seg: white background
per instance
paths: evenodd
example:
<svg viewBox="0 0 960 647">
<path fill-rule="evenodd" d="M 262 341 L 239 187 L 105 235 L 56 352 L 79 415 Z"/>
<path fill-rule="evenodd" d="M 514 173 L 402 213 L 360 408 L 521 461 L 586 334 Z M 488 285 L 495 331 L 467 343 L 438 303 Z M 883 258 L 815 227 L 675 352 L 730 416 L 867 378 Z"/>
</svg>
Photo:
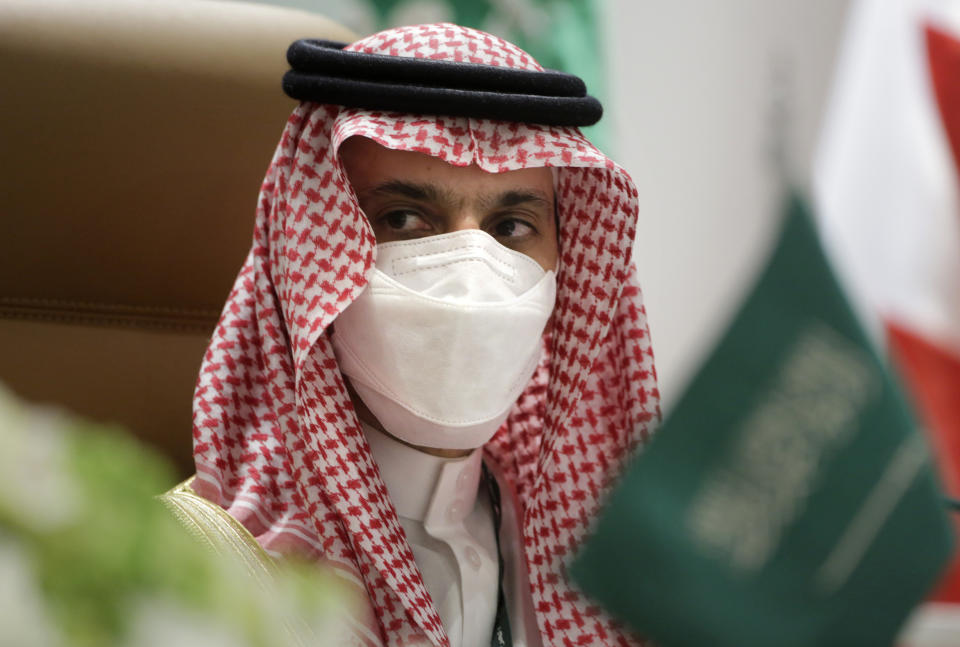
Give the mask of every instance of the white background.
<svg viewBox="0 0 960 647">
<path fill-rule="evenodd" d="M 761 263 L 775 230 L 783 184 L 771 156 L 776 145 L 787 151 L 789 176 L 804 189 L 809 182 L 811 161 L 830 86 L 848 4 L 846 0 L 681 0 L 670 2 L 607 0 L 603 3 L 609 73 L 608 98 L 612 155 L 632 174 L 640 193 L 640 218 L 635 256 L 643 285 L 665 410 L 675 403 L 690 373 L 721 332 Z"/>
</svg>

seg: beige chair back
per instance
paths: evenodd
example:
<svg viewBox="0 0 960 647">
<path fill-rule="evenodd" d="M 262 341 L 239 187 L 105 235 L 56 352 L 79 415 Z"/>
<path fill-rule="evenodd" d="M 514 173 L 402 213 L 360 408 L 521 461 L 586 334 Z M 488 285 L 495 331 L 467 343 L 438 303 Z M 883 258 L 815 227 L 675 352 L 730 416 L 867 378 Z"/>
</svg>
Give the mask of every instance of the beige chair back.
<svg viewBox="0 0 960 647">
<path fill-rule="evenodd" d="M 95 420 L 119 423 L 172 457 L 184 474 L 191 470 L 191 398 L 201 357 L 227 294 L 249 248 L 258 190 L 281 130 L 294 104 L 280 90 L 287 44 L 302 36 L 352 41 L 354 34 L 322 17 L 294 10 L 240 3 L 200 0 L 0 0 L 0 181 L 0 382 L 28 400 L 56 403 Z"/>
</svg>

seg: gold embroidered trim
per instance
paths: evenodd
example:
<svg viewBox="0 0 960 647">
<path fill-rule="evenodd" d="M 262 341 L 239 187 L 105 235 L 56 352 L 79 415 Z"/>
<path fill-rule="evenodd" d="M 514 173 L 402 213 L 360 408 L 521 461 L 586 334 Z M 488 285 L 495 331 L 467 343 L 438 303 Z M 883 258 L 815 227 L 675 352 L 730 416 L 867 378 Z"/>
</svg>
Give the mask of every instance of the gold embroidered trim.
<svg viewBox="0 0 960 647">
<path fill-rule="evenodd" d="M 157 498 L 177 518 L 190 534 L 218 555 L 225 555 L 238 558 L 250 574 L 263 584 L 271 578 L 275 570 L 273 559 L 267 554 L 247 529 L 218 505 L 198 495 L 192 490 L 191 486 L 194 476 Z"/>
<path fill-rule="evenodd" d="M 193 476 L 163 494 L 157 497 L 190 534 L 216 554 L 239 559 L 249 574 L 265 587 L 276 571 L 276 564 L 246 528 L 218 505 L 196 494 L 191 487 Z M 288 618 L 284 623 L 284 628 L 291 644 L 301 647 L 317 643 L 305 623 Z"/>
</svg>

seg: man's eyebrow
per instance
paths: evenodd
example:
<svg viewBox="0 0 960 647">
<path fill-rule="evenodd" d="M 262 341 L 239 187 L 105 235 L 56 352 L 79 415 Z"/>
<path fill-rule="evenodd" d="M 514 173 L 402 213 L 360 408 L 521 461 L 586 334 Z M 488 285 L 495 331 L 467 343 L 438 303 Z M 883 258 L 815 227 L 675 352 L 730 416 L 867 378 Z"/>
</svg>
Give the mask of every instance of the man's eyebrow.
<svg viewBox="0 0 960 647">
<path fill-rule="evenodd" d="M 460 201 L 449 191 L 433 183 L 402 180 L 388 180 L 360 192 L 361 196 L 395 197 L 400 196 L 414 200 L 439 204 L 453 204 Z M 476 201 L 483 210 L 503 209 L 531 203 L 551 208 L 553 202 L 548 194 L 539 190 L 525 189 L 513 189 L 498 193 L 493 193 L 477 196 Z"/>
<path fill-rule="evenodd" d="M 529 203 L 538 203 L 545 207 L 550 207 L 553 202 L 547 194 L 541 191 L 526 189 L 514 189 L 490 196 L 484 196 L 481 201 L 485 208 L 502 209 Z"/>
<path fill-rule="evenodd" d="M 391 180 L 376 185 L 362 192 L 362 195 L 373 195 L 385 197 L 396 196 L 401 196 L 416 200 L 438 202 L 444 197 L 442 191 L 435 185 L 428 183 L 422 183 L 399 180 Z"/>
</svg>

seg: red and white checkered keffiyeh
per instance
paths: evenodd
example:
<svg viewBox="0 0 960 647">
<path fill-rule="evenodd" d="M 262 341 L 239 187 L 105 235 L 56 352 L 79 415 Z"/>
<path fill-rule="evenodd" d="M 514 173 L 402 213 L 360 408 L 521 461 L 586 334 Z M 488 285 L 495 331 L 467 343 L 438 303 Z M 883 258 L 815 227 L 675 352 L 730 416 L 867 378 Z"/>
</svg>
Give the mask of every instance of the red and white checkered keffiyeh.
<svg viewBox="0 0 960 647">
<path fill-rule="evenodd" d="M 587 532 L 604 494 L 635 447 L 646 440 L 660 410 L 646 320 L 631 255 L 638 206 L 635 186 L 626 172 L 593 147 L 576 129 L 478 119 L 386 113 L 303 102 L 290 117 L 264 181 L 257 210 L 253 246 L 231 292 L 201 368 L 194 401 L 195 489 L 233 514 L 271 554 L 293 553 L 324 562 L 365 590 L 371 606 L 366 628 L 357 630 L 364 644 L 405 645 L 426 639 L 438 647 L 448 642 L 347 394 L 326 330 L 363 289 L 375 261 L 375 239 L 336 157 L 339 145 L 349 136 L 365 136 L 388 148 L 427 153 L 455 165 L 475 164 L 491 173 L 538 166 L 557 167 L 561 257 L 556 308 L 540 367 L 505 423 L 483 450 L 517 494 L 521 529 L 537 620 L 544 646 L 630 644 L 633 640 L 567 582 L 564 565 Z M 390 29 L 354 43 L 348 49 L 372 53 L 464 61 L 531 70 L 542 69 L 527 53 L 491 35 L 447 23 Z"/>
</svg>

